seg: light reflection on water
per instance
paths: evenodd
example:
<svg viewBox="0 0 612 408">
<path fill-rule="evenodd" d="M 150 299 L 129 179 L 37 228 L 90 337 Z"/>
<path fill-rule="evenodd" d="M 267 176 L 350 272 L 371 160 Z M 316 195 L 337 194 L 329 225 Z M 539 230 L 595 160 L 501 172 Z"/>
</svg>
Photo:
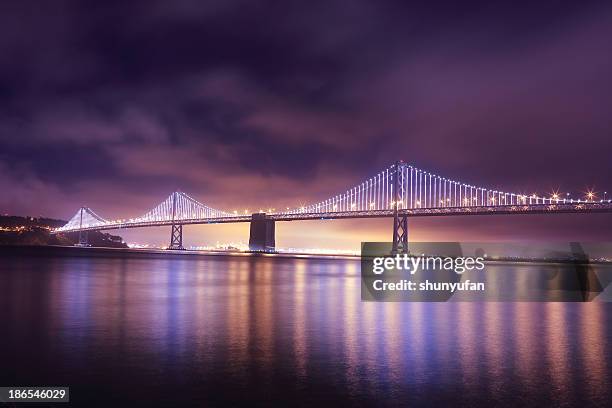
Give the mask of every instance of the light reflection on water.
<svg viewBox="0 0 612 408">
<path fill-rule="evenodd" d="M 73 398 L 94 405 L 131 398 L 213 405 L 279 401 L 305 405 L 330 401 L 385 405 L 421 404 L 486 405 L 489 398 L 499 405 L 571 405 L 584 400 L 602 404 L 611 398 L 611 369 L 612 309 L 608 303 L 512 303 L 493 302 L 419 303 L 387 303 L 361 302 L 358 261 L 259 257 L 214 257 L 184 259 L 20 257 L 5 257 L 0 267 L 0 318 L 2 325 L 0 360 L 4 368 L 0 378 L 1 384 L 70 384 Z M 93 398 L 92 393 L 102 390 L 113 395 Z"/>
</svg>

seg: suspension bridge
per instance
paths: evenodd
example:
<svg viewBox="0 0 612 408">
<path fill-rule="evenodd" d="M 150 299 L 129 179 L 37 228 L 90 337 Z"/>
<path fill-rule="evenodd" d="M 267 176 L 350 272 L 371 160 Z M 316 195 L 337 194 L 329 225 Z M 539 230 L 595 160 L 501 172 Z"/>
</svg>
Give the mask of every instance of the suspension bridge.
<svg viewBox="0 0 612 408">
<path fill-rule="evenodd" d="M 183 225 L 250 222 L 249 246 L 254 251 L 273 251 L 275 247 L 275 222 L 301 220 L 324 220 L 354 218 L 393 218 L 393 251 L 399 253 L 408 252 L 408 217 L 441 216 L 530 214 L 583 213 L 612 212 L 612 200 L 594 200 L 592 195 L 585 200 L 562 198 L 557 194 L 547 197 L 506 192 L 471 185 L 437 175 L 399 161 L 359 184 L 339 194 L 314 204 L 287 209 L 283 211 L 270 211 L 244 215 L 212 208 L 202 203 L 183 192 L 175 192 L 147 213 L 135 218 L 111 220 L 103 218 L 87 207 L 81 207 L 65 226 L 55 229 L 52 233 L 79 233 L 79 245 L 87 245 L 87 231 L 94 231 L 161 226 L 171 226 L 169 249 L 183 249 Z"/>
</svg>

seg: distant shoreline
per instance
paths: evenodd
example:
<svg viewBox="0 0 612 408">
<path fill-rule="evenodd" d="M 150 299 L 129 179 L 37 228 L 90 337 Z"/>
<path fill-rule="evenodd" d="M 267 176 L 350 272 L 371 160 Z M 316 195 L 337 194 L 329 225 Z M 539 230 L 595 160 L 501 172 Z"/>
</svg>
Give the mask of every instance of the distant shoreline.
<svg viewBox="0 0 612 408">
<path fill-rule="evenodd" d="M 143 257 L 164 258 L 214 256 L 263 257 L 326 259 L 346 259 L 359 260 L 361 256 L 346 254 L 292 253 L 247 251 L 179 250 L 152 249 L 89 247 L 43 245 L 0 245 L 0 256 L 5 255 L 24 255 L 45 256 L 49 255 L 64 256 L 87 257 Z"/>
<path fill-rule="evenodd" d="M 360 260 L 360 255 L 342 254 L 300 253 L 276 252 L 210 250 L 177 250 L 122 248 L 65 246 L 49 245 L 0 245 L 0 256 L 22 255 L 35 256 L 97 257 L 132 257 L 137 258 L 141 257 L 154 258 L 187 258 L 215 256 L 256 257 L 291 258 Z M 590 260 L 586 261 L 565 259 L 528 259 L 498 258 L 496 259 L 485 259 L 485 263 L 517 263 L 540 264 L 579 264 L 584 263 L 602 265 L 608 265 L 612 262 L 599 260 Z"/>
</svg>

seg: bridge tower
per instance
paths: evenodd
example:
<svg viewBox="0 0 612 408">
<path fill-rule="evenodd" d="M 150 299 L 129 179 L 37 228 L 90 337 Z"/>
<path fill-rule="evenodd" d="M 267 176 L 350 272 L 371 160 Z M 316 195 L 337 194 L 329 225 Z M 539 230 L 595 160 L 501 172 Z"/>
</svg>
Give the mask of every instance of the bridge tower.
<svg viewBox="0 0 612 408">
<path fill-rule="evenodd" d="M 407 215 L 405 211 L 399 211 L 404 209 L 403 197 L 405 197 L 404 171 L 407 163 L 398 160 L 395 165 L 395 170 L 392 175 L 393 179 L 393 233 L 392 254 L 408 254 L 408 230 Z"/>
<path fill-rule="evenodd" d="M 269 219 L 265 213 L 256 213 L 252 215 L 250 226 L 249 249 L 252 251 L 260 251 L 269 252 L 275 250 L 275 220 Z"/>
<path fill-rule="evenodd" d="M 79 242 L 75 245 L 84 247 L 89 246 L 88 241 L 88 231 L 84 231 L 82 230 L 83 222 L 83 216 L 86 209 L 85 207 L 81 207 L 79 213 L 80 211 L 79 222 Z"/>
<path fill-rule="evenodd" d="M 183 225 L 179 223 L 175 223 L 176 212 L 177 210 L 177 205 L 178 193 L 174 192 L 172 196 L 172 216 L 171 235 L 170 244 L 168 249 L 173 250 L 185 250 L 182 244 L 183 234 Z"/>
</svg>

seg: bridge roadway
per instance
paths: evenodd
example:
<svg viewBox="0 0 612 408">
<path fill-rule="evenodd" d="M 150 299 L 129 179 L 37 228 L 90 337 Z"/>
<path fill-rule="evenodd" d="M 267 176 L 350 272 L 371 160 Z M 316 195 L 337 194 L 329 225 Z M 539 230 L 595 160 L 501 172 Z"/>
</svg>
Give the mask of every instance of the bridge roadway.
<svg viewBox="0 0 612 408">
<path fill-rule="evenodd" d="M 398 209 L 398 216 L 415 217 L 450 216 L 484 215 L 539 214 L 584 213 L 605 213 L 612 212 L 612 201 L 604 202 L 590 202 L 549 204 L 478 206 L 404 209 Z M 237 215 L 228 217 L 184 219 L 132 222 L 128 221 L 59 231 L 53 233 L 64 233 L 84 231 L 96 231 L 161 226 L 253 222 L 253 215 Z M 319 213 L 281 213 L 261 214 L 266 220 L 275 221 L 322 220 L 368 218 L 390 218 L 395 216 L 393 208 L 384 210 L 331 212 Z"/>
</svg>

